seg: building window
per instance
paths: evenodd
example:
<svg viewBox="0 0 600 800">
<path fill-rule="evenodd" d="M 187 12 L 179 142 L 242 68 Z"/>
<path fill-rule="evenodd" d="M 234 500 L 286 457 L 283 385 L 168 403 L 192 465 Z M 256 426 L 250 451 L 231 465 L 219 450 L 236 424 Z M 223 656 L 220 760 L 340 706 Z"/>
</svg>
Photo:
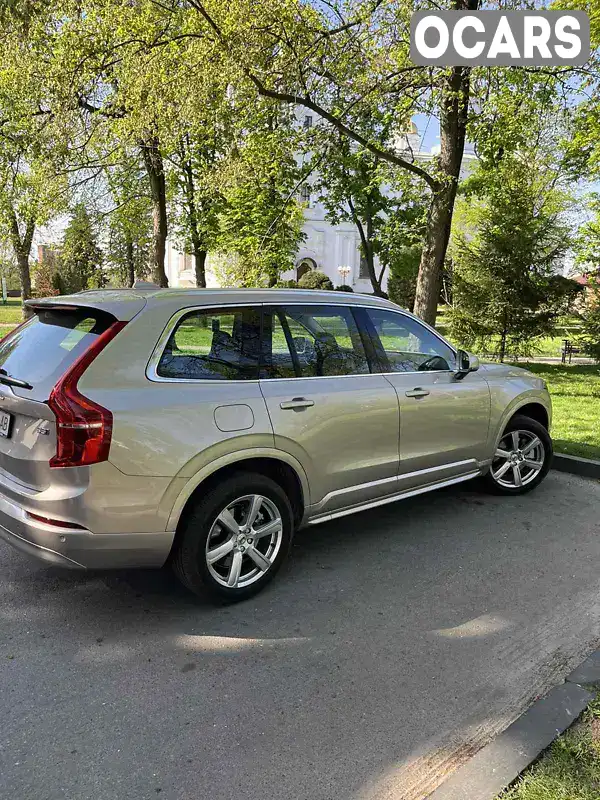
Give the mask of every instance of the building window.
<svg viewBox="0 0 600 800">
<path fill-rule="evenodd" d="M 359 268 L 359 278 L 364 279 L 369 279 L 369 273 L 368 269 L 367 260 L 365 256 L 361 253 L 360 257 Z"/>
<path fill-rule="evenodd" d="M 313 124 L 313 119 L 312 115 L 305 115 L 304 120 L 304 128 L 307 129 L 311 128 Z"/>
<path fill-rule="evenodd" d="M 310 204 L 311 196 L 311 188 L 308 184 L 304 184 L 301 186 L 300 193 L 301 201 L 305 203 Z"/>
</svg>

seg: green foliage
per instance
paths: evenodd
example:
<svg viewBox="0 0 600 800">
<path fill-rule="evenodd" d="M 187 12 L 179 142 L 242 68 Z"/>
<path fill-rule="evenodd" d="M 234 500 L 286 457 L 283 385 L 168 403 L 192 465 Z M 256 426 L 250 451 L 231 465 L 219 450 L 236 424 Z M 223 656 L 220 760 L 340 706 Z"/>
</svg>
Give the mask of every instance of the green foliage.
<svg viewBox="0 0 600 800">
<path fill-rule="evenodd" d="M 387 287 L 389 299 L 393 302 L 405 308 L 412 309 L 414 303 L 417 280 L 422 247 L 416 244 L 411 246 L 400 246 L 390 252 L 390 274 Z"/>
<path fill-rule="evenodd" d="M 41 263 L 37 263 L 33 272 L 34 287 L 34 296 L 41 297 L 53 296 L 59 293 L 54 285 L 54 277 L 56 273 L 56 263 L 53 254 L 43 258 Z"/>
<path fill-rule="evenodd" d="M 298 288 L 305 289 L 333 290 L 333 283 L 325 273 L 317 270 L 310 270 L 302 276 L 298 282 Z"/>
<path fill-rule="evenodd" d="M 353 293 L 354 291 L 352 287 L 348 285 L 341 285 L 335 287 L 335 291 L 346 292 L 348 292 Z"/>
<path fill-rule="evenodd" d="M 590 295 L 587 302 L 583 307 L 580 313 L 581 321 L 580 335 L 577 338 L 578 345 L 583 349 L 584 353 L 600 363 L 600 279 L 596 276 L 590 276 L 589 281 L 589 290 Z"/>
<path fill-rule="evenodd" d="M 303 213 L 294 196 L 294 189 L 298 181 L 299 169 L 294 156 L 295 131 L 293 115 L 270 102 L 257 104 L 251 118 L 252 128 L 240 134 L 236 157 L 230 162 L 223 191 L 224 203 L 220 216 L 219 249 L 223 252 L 236 254 L 238 267 L 234 285 L 247 286 L 274 286 L 282 273 L 292 269 L 302 234 Z"/>
<path fill-rule="evenodd" d="M 67 293 L 73 293 L 95 288 L 101 288 L 104 284 L 104 275 L 102 269 L 103 254 L 97 243 L 97 239 L 91 219 L 84 205 L 79 203 L 75 208 L 71 219 L 65 231 L 59 258 L 59 270 Z"/>
<path fill-rule="evenodd" d="M 360 249 L 375 294 L 382 294 L 382 282 L 387 269 L 402 272 L 405 247 L 422 238 L 425 220 L 423 191 L 413 179 L 405 175 L 395 173 L 386 162 L 340 135 L 333 137 L 318 129 L 312 136 L 312 143 L 322 154 L 318 160 L 320 200 L 325 207 L 328 220 L 333 224 L 350 221 L 356 226 L 360 241 Z M 374 115 L 361 121 L 361 133 L 377 140 L 383 147 L 390 136 L 389 127 Z"/>
<path fill-rule="evenodd" d="M 52 290 L 51 294 L 61 295 L 65 295 L 69 293 L 69 291 L 63 278 L 57 270 L 52 277 Z"/>
<path fill-rule="evenodd" d="M 538 152 L 533 150 L 506 156 L 491 169 L 482 164 L 470 180 L 470 189 L 456 218 L 460 228 L 455 231 L 451 252 L 453 259 L 453 303 L 450 316 L 453 337 L 464 346 L 497 355 L 502 361 L 508 353 L 517 356 L 531 353 L 537 339 L 552 332 L 558 318 L 568 312 L 581 287 L 561 274 L 572 237 L 566 218 L 570 198 L 557 186 L 557 174 L 549 165 L 541 161 Z"/>
</svg>

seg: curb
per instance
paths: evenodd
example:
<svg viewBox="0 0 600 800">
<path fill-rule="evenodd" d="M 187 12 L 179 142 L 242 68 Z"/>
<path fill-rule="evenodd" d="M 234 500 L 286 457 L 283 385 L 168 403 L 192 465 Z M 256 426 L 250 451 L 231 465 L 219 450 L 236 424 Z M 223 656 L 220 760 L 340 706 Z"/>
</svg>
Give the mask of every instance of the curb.
<svg viewBox="0 0 600 800">
<path fill-rule="evenodd" d="M 551 468 L 555 470 L 575 474 L 581 476 L 600 480 L 600 461 L 563 454 L 555 453 Z"/>
<path fill-rule="evenodd" d="M 600 650 L 591 655 L 566 677 L 564 683 L 551 689 L 545 696 L 538 700 L 513 723 L 453 774 L 428 796 L 428 800 L 492 800 L 509 785 L 551 744 L 553 740 L 573 723 L 594 697 L 583 685 L 600 684 Z"/>
</svg>

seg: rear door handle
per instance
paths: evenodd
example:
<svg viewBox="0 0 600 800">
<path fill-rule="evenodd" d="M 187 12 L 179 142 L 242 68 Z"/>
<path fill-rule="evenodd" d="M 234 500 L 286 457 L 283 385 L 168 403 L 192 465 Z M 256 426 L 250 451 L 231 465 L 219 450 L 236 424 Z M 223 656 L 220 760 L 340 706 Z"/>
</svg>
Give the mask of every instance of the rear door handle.
<svg viewBox="0 0 600 800">
<path fill-rule="evenodd" d="M 314 406 L 314 401 L 302 397 L 298 397 L 288 401 L 284 401 L 280 403 L 280 408 L 284 410 L 293 409 L 299 409 L 306 408 Z"/>
<path fill-rule="evenodd" d="M 415 398 L 419 398 L 427 396 L 430 394 L 429 390 L 419 387 L 412 389 L 405 392 L 405 397 Z"/>
</svg>

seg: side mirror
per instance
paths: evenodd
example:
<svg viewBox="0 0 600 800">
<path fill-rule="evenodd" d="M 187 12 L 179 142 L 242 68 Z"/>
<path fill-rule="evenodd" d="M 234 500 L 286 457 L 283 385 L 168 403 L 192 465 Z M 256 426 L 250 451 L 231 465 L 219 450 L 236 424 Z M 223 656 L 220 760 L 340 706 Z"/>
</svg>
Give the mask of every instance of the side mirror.
<svg viewBox="0 0 600 800">
<path fill-rule="evenodd" d="M 479 369 L 479 361 L 478 357 L 460 349 L 457 352 L 457 366 L 454 375 L 457 380 L 462 380 L 466 375 Z"/>
</svg>

